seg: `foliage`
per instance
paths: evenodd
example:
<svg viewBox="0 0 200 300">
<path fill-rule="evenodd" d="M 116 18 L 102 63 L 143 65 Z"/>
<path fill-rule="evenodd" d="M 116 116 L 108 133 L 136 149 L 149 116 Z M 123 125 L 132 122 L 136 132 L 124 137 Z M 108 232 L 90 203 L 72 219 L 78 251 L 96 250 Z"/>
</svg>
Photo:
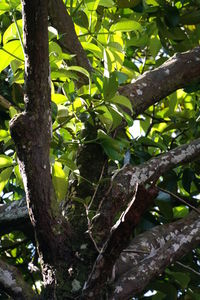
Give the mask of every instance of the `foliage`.
<svg viewBox="0 0 200 300">
<path fill-rule="evenodd" d="M 79 66 L 74 65 L 74 55 L 63 52 L 59 42 L 61 36 L 49 23 L 49 55 L 51 71 L 51 89 L 53 128 L 53 133 L 50 158 L 52 166 L 52 178 L 57 197 L 60 202 L 64 201 L 67 195 L 69 183 L 76 180 L 80 182 L 86 180 L 80 174 L 76 159 L 76 154 L 80 147 L 94 142 L 101 145 L 107 157 L 110 173 L 122 167 L 127 156 L 131 164 L 137 165 L 159 154 L 198 137 L 200 133 L 199 106 L 199 82 L 182 90 L 178 90 L 147 110 L 139 117 L 132 117 L 127 113 L 132 111 L 130 99 L 118 94 L 118 87 L 132 82 L 140 75 L 159 66 L 177 51 L 186 51 L 197 45 L 200 39 L 200 0 L 177 0 L 173 1 L 161 0 L 93 0 L 69 0 L 65 2 L 68 11 L 74 21 L 76 32 L 95 72 L 91 73 Z M 0 5 L 0 57 L 0 94 L 12 104 L 6 109 L 0 106 L 0 181 L 1 203 L 9 203 L 24 197 L 23 185 L 17 162 L 14 146 L 9 130 L 9 121 L 14 115 L 23 110 L 24 60 L 22 34 L 21 3 L 17 0 L 1 0 Z M 199 299 L 198 275 L 189 270 L 185 271 L 182 266 L 177 264 L 165 271 L 164 275 L 150 285 L 148 289 L 158 291 L 153 296 L 146 295 L 145 299 Z M 25 236 L 18 232 L 14 232 L 1 237 L 1 255 L 12 264 L 16 265 L 23 273 L 28 282 L 34 286 L 33 282 L 39 282 L 40 277 L 38 271 L 30 273 L 30 265 L 38 265 L 35 246 L 27 240 Z M 198 161 L 185 166 L 178 167 L 161 178 L 159 182 L 160 187 L 180 195 L 194 205 L 198 204 L 200 180 L 200 170 Z M 160 192 L 154 206 L 146 214 L 135 232 L 137 234 L 158 224 L 163 224 L 185 216 L 189 211 L 188 206 L 179 203 L 176 199 L 164 192 Z M 184 263 L 199 272 L 199 248 L 183 259 Z M 86 122 L 96 129 L 96 135 L 91 138 L 84 136 Z M 126 132 L 115 134 L 116 129 L 126 121 Z M 74 199 L 87 206 L 90 199 Z M 79 86 L 79 77 L 84 78 L 87 84 Z M 140 299 L 144 298 L 141 294 Z"/>
</svg>

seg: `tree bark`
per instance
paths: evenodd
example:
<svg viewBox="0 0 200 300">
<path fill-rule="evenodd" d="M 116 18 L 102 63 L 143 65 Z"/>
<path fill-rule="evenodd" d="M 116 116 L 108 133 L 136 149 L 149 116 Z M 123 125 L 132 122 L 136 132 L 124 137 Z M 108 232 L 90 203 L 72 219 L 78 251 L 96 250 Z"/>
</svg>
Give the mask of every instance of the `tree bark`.
<svg viewBox="0 0 200 300">
<path fill-rule="evenodd" d="M 137 295 L 137 294 L 142 292 L 153 279 L 164 272 L 165 268 L 180 259 L 186 254 L 199 245 L 200 238 L 199 234 L 200 228 L 200 215 L 193 211 L 186 217 L 173 223 L 168 224 L 155 227 L 149 231 L 147 231 L 133 239 L 128 248 L 122 253 L 113 270 L 113 292 L 110 296 L 109 299 L 125 300 Z"/>
<path fill-rule="evenodd" d="M 49 159 L 49 152 L 51 137 L 51 112 L 49 66 L 48 55 L 48 1 L 52 24 L 58 29 L 60 34 L 64 34 L 60 42 L 62 47 L 77 55 L 76 59 L 78 64 L 92 72 L 91 67 L 76 35 L 73 24 L 61 0 L 50 1 L 44 0 L 23 0 L 24 41 L 25 53 L 25 94 L 24 99 L 26 106 L 25 111 L 14 118 L 10 123 L 11 134 L 16 146 L 18 160 L 25 188 L 28 211 L 35 234 L 37 243 L 45 289 L 44 299 L 68 298 L 67 294 L 69 287 L 65 287 L 67 279 L 70 283 L 70 294 L 71 292 L 71 285 L 68 269 L 74 262 L 76 255 L 72 253 L 72 233 L 69 224 L 62 218 L 52 184 Z M 88 299 L 93 299 L 103 294 L 102 289 L 111 274 L 113 266 L 120 254 L 127 246 L 132 230 L 138 223 L 145 210 L 149 206 L 156 195 L 153 183 L 165 172 L 181 164 L 195 160 L 200 154 L 200 138 L 187 145 L 183 145 L 149 161 L 139 166 L 127 165 L 113 176 L 107 192 L 103 197 L 92 226 L 91 231 L 97 242 L 102 248 L 94 263 L 93 267 L 83 291 L 83 298 Z M 150 280 L 162 272 L 164 268 L 198 244 L 199 240 L 198 235 L 200 231 L 199 216 L 193 215 L 192 223 L 186 219 L 182 220 L 183 230 L 179 229 L 180 223 L 176 223 L 162 245 L 155 248 L 147 246 L 149 253 L 143 257 L 145 261 L 140 261 L 128 270 L 124 263 L 124 271 L 120 273 L 119 267 L 113 282 L 114 289 L 111 299 L 127 299 L 144 289 Z M 192 83 L 200 79 L 200 46 L 188 52 L 176 55 L 159 68 L 146 73 L 133 83 L 119 88 L 119 93 L 128 97 L 131 101 L 135 114 L 140 114 L 150 106 L 177 89 Z M 25 216 L 26 212 L 22 211 L 17 218 L 19 230 L 22 222 L 26 221 Z M 136 287 L 137 271 L 142 275 L 141 287 Z M 9 219 L 4 217 L 4 209 L 0 215 L 0 225 L 2 220 L 9 224 Z M 122 212 L 119 222 L 113 227 L 117 213 Z M 147 183 L 151 185 L 148 192 L 142 185 Z M 163 256 L 163 250 L 167 254 L 165 260 Z M 100 167 L 103 168 L 104 164 L 99 162 Z M 5 222 L 2 227 L 5 233 Z M 11 288 L 9 292 L 11 296 L 13 292 Z M 144 276 L 144 271 L 150 275 Z M 119 266 L 119 259 L 115 269 Z M 103 158 L 101 150 L 99 155 Z M 83 235 L 80 242 L 84 241 Z M 6 269 L 4 265 L 1 269 Z"/>
<path fill-rule="evenodd" d="M 28 300 L 34 299 L 36 300 L 36 296 L 34 294 L 30 286 L 24 282 L 24 280 L 22 276 L 19 271 L 15 267 L 11 266 L 3 261 L 1 259 L 0 262 L 0 289 L 1 289 L 14 299 L 17 300 L 25 300 L 30 299 Z"/>
<path fill-rule="evenodd" d="M 92 72 L 92 67 L 82 46 L 77 36 L 75 31 L 74 24 L 66 9 L 66 7 L 63 2 L 62 0 L 52 0 L 50 1 L 49 2 L 49 8 L 50 20 L 52 24 L 58 31 L 60 35 L 62 35 L 58 42 L 62 48 L 64 52 L 68 52 L 76 55 L 75 58 L 76 64 L 88 70 L 88 72 Z M 83 82 L 84 84 L 84 79 Z"/>
<path fill-rule="evenodd" d="M 53 187 L 51 178 L 49 156 L 49 152 L 51 137 L 51 110 L 49 66 L 48 49 L 48 0 L 37 0 L 33 1 L 27 0 L 22 1 L 23 13 L 23 26 L 24 38 L 25 60 L 25 92 L 24 99 L 26 107 L 24 112 L 16 116 L 10 123 L 11 134 L 16 146 L 17 153 L 20 170 L 23 180 L 30 219 L 35 231 L 42 271 L 46 294 L 45 295 L 46 299 L 56 299 L 56 283 L 58 279 L 58 274 L 64 265 L 63 258 L 66 257 L 65 268 L 61 271 L 67 273 L 68 264 L 71 258 L 71 251 L 68 246 L 70 231 L 68 224 L 60 218 L 58 206 Z"/>
</svg>

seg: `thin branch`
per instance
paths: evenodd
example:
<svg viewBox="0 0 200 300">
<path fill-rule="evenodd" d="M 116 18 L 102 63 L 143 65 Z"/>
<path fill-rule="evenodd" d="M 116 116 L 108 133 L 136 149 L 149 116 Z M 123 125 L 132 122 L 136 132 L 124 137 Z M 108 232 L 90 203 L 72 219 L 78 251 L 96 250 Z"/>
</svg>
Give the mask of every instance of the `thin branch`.
<svg viewBox="0 0 200 300">
<path fill-rule="evenodd" d="M 1 95 L 0 96 L 0 106 L 6 109 L 9 109 L 12 105 L 10 102 Z"/>
<path fill-rule="evenodd" d="M 175 198 L 192 209 L 198 213 L 200 216 L 200 210 L 195 207 L 186 201 L 170 191 L 164 189 L 158 186 L 157 187 L 158 189 L 163 192 L 166 193 Z"/>
<path fill-rule="evenodd" d="M 195 275 L 200 276 L 200 272 L 198 272 L 192 268 L 178 261 L 176 261 L 176 264 L 179 265 L 185 269 L 190 271 L 195 274 Z"/>
</svg>

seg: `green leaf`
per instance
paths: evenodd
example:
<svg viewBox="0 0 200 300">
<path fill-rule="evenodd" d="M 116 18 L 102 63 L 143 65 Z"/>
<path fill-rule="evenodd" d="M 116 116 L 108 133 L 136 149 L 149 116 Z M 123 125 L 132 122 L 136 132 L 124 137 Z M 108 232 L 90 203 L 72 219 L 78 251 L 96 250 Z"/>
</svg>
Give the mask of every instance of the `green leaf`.
<svg viewBox="0 0 200 300">
<path fill-rule="evenodd" d="M 110 113 L 112 117 L 112 122 L 113 122 L 112 126 L 112 130 L 113 130 L 118 127 L 121 123 L 123 118 L 123 114 L 118 110 L 118 107 L 113 105 L 114 106 L 109 106 L 108 108 Z"/>
<path fill-rule="evenodd" d="M 105 152 L 108 156 L 110 158 L 113 160 L 121 161 L 122 160 L 124 156 L 122 152 L 122 144 L 118 141 L 114 139 L 109 136 L 102 130 L 98 130 L 98 132 L 97 137 L 98 137 L 103 148 Z"/>
<path fill-rule="evenodd" d="M 2 0 L 0 4 L 0 11 L 6 12 L 4 11 L 9 11 L 10 7 L 8 3 L 6 1 Z"/>
<path fill-rule="evenodd" d="M 164 214 L 162 215 L 168 219 L 166 220 L 171 220 L 173 217 L 173 212 L 171 203 L 171 199 L 169 195 L 163 192 L 159 192 L 159 194 L 156 200 L 155 199 L 156 206 L 157 204 L 159 208 L 161 213 Z"/>
<path fill-rule="evenodd" d="M 165 298 L 160 298 L 164 300 L 164 299 L 177 300 L 177 291 L 175 287 L 171 283 L 164 281 L 157 280 L 156 282 L 152 282 L 149 286 L 149 289 L 152 290 L 157 290 L 165 294 Z M 152 298 L 155 299 L 157 298 Z"/>
<path fill-rule="evenodd" d="M 53 183 L 57 198 L 59 201 L 63 201 L 65 198 L 67 192 L 68 184 L 65 172 L 63 171 L 62 166 L 59 162 L 55 162 L 52 169 L 52 177 Z"/>
<path fill-rule="evenodd" d="M 58 123 L 61 123 L 66 120 L 66 119 L 69 114 L 69 109 L 67 108 L 63 105 L 58 105 L 57 108 L 58 108 L 57 115 L 57 119 Z"/>
<path fill-rule="evenodd" d="M 105 127 L 106 125 L 107 130 L 109 131 L 111 128 L 113 123 L 113 119 L 111 114 L 109 110 L 105 105 L 100 105 L 102 106 L 97 106 L 99 107 L 95 110 L 98 112 L 97 116 L 103 124 Z"/>
<path fill-rule="evenodd" d="M 24 59 L 23 52 L 22 47 L 21 49 L 21 44 L 19 40 L 13 40 L 15 41 L 11 41 L 5 44 L 3 48 L 0 48 L 0 58 L 1 56 L 0 65 L 0 72 L 6 68 L 10 63 L 12 60 L 17 59 L 22 60 Z"/>
<path fill-rule="evenodd" d="M 121 19 L 120 21 L 114 24 L 110 27 L 110 31 L 112 32 L 119 31 L 123 32 L 134 31 L 140 31 L 142 30 L 142 26 L 137 22 L 133 20 L 125 19 Z"/>
<path fill-rule="evenodd" d="M 9 108 L 9 112 L 10 118 L 13 118 L 17 113 L 18 115 L 18 112 L 14 106 L 10 106 Z"/>
<path fill-rule="evenodd" d="M 85 69 L 81 67 L 77 66 L 71 66 L 66 68 L 68 69 L 66 70 L 76 71 L 83 74 L 84 75 L 89 78 L 90 78 L 90 76 L 89 72 Z"/>
<path fill-rule="evenodd" d="M 69 159 L 68 155 L 65 154 L 61 156 L 57 161 L 65 165 L 66 166 L 72 171 L 78 170 L 78 168 L 74 162 L 75 161 L 73 161 L 70 159 Z"/>
<path fill-rule="evenodd" d="M 17 6 L 20 5 L 21 1 L 19 0 L 9 0 L 9 3 L 12 9 L 16 9 Z"/>
<path fill-rule="evenodd" d="M 157 141 L 158 142 L 156 142 L 151 139 L 144 137 L 140 137 L 138 140 L 138 142 L 142 144 L 143 145 L 157 148 L 161 148 L 160 149 L 165 151 L 166 150 L 166 146 L 162 143 Z"/>
<path fill-rule="evenodd" d="M 177 206 L 173 208 L 173 216 L 175 219 L 182 218 L 188 215 L 189 211 L 189 208 L 183 205 L 179 206 Z"/>
<path fill-rule="evenodd" d="M 99 4 L 99 1 L 101 0 L 85 0 L 85 4 L 88 10 L 91 11 L 96 10 Z"/>
<path fill-rule="evenodd" d="M 155 0 L 145 0 L 145 2 L 147 5 L 158 6 L 159 6 L 158 2 Z"/>
<path fill-rule="evenodd" d="M 13 169 L 14 168 L 11 167 L 7 168 L 0 173 L 0 193 L 2 192 L 9 179 L 11 174 L 12 174 Z"/>
<path fill-rule="evenodd" d="M 115 72 L 113 73 L 111 73 L 110 78 L 106 77 L 104 77 L 103 84 L 103 94 L 105 101 L 109 101 L 109 99 L 113 98 L 117 91 L 118 87 L 118 82 Z"/>
<path fill-rule="evenodd" d="M 60 46 L 55 42 L 51 41 L 49 44 L 49 50 L 50 62 L 60 59 L 61 59 L 62 54 L 62 50 Z"/>
<path fill-rule="evenodd" d="M 0 168 L 4 168 L 12 165 L 13 163 L 13 159 L 10 157 L 2 154 L 1 156 L 0 154 Z"/>
<path fill-rule="evenodd" d="M 165 12 L 166 10 L 165 21 L 166 25 L 170 27 L 176 27 L 179 23 L 179 19 L 180 19 L 179 15 L 179 11 L 176 7 L 176 6 L 173 7 L 171 6 L 168 7 L 167 6 Z"/>
<path fill-rule="evenodd" d="M 129 109 L 131 113 L 132 112 L 133 112 L 132 106 L 130 100 L 126 97 L 121 95 L 117 95 L 112 98 L 110 100 L 109 98 L 105 100 L 109 100 L 109 102 L 116 104 L 120 104 L 118 105 L 123 106 Z"/>
<path fill-rule="evenodd" d="M 181 286 L 181 288 L 185 289 L 187 288 L 190 281 L 190 276 L 188 274 L 181 272 L 174 272 L 167 269 L 166 272 L 168 274 L 174 278 L 177 283 Z"/>
<path fill-rule="evenodd" d="M 10 136 L 8 131 L 4 130 L 0 130 L 0 141 L 2 141 L 6 139 L 6 138 Z"/>
<path fill-rule="evenodd" d="M 113 0 L 100 0 L 99 3 L 99 5 L 103 6 L 108 8 L 116 6 L 115 5 L 115 4 Z"/>
<path fill-rule="evenodd" d="M 182 181 L 183 188 L 189 193 L 190 193 L 190 190 L 192 182 L 195 178 L 195 175 L 192 169 L 188 168 L 185 168 L 183 172 Z"/>
<path fill-rule="evenodd" d="M 18 32 L 16 26 L 15 22 L 14 24 L 13 22 L 6 30 L 4 33 L 3 38 L 3 44 L 6 44 L 8 41 L 16 39 L 18 40 L 19 39 Z M 22 35 L 22 30 L 23 32 L 22 25 L 22 19 L 18 20 L 17 19 L 17 23 L 19 30 L 21 37 Z"/>
<path fill-rule="evenodd" d="M 98 58 L 101 59 L 102 59 L 102 50 L 96 45 L 92 43 L 84 42 L 82 42 L 82 47 L 83 45 L 84 50 L 88 50 L 89 51 Z"/>
<path fill-rule="evenodd" d="M 51 97 L 52 101 L 56 103 L 57 105 L 60 104 L 64 104 L 68 99 L 62 94 L 52 94 Z"/>
<path fill-rule="evenodd" d="M 16 184 L 20 186 L 22 189 L 23 187 L 23 182 L 19 169 L 19 165 L 18 165 L 14 167 L 14 173 L 16 177 Z"/>
<path fill-rule="evenodd" d="M 89 26 L 88 18 L 86 13 L 81 10 L 76 13 L 74 18 L 73 19 L 74 22 L 79 26 L 87 29 Z"/>
<path fill-rule="evenodd" d="M 53 80 L 55 80 L 60 79 L 58 80 L 63 81 L 65 82 L 68 78 L 69 80 L 69 78 L 78 80 L 78 76 L 73 72 L 63 69 L 58 70 L 57 68 L 57 70 L 53 70 L 51 73 L 51 79 Z"/>
</svg>

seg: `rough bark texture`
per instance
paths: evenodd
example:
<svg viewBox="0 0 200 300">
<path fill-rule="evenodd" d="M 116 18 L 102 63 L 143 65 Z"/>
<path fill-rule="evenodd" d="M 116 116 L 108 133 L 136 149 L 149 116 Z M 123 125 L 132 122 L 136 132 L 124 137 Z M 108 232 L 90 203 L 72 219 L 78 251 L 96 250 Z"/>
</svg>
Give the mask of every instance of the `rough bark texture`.
<svg viewBox="0 0 200 300">
<path fill-rule="evenodd" d="M 84 299 L 95 299 L 99 294 L 100 290 L 102 290 L 107 278 L 111 276 L 113 266 L 122 251 L 128 244 L 130 237 L 132 234 L 133 230 L 139 222 L 141 217 L 144 213 L 148 206 L 152 204 L 158 193 L 156 188 L 151 188 L 147 191 L 142 185 L 138 187 L 137 184 L 133 191 L 132 198 L 127 208 L 121 215 L 119 219 L 115 225 L 111 228 L 110 233 L 107 240 L 102 249 L 93 267 L 93 269 L 85 286 L 83 295 Z"/>
<path fill-rule="evenodd" d="M 1 289 L 10 295 L 13 299 L 18 300 L 36 299 L 36 297 L 33 292 L 30 286 L 24 282 L 24 280 L 22 276 L 19 271 L 15 267 L 11 266 L 3 261 L 1 259 L 0 261 L 0 289 Z"/>
<path fill-rule="evenodd" d="M 28 214 L 28 210 L 27 208 L 25 199 L 23 199 L 19 201 L 15 201 L 10 204 L 8 204 L 0 205 L 0 229 L 1 235 L 8 233 L 14 230 L 18 230 L 25 231 L 27 234 L 27 231 L 32 233 L 32 229 L 30 221 Z"/>
<path fill-rule="evenodd" d="M 93 226 L 92 230 L 97 241 L 105 241 L 113 225 L 114 219 L 118 212 L 122 210 L 124 206 L 126 206 L 130 200 L 132 196 L 132 192 L 136 185 L 148 183 L 156 182 L 160 176 L 176 166 L 192 161 L 196 159 L 200 156 L 200 139 L 197 139 L 189 144 L 185 144 L 155 158 L 151 159 L 142 165 L 138 166 L 127 165 L 116 173 L 113 177 L 109 190 L 107 194 L 102 200 L 101 205 L 97 213 L 98 217 L 94 219 Z"/>
<path fill-rule="evenodd" d="M 93 267 L 87 264 L 88 260 L 82 261 L 79 257 L 80 246 L 73 255 L 69 245 L 74 246 L 71 239 L 72 234 L 68 223 L 62 220 L 54 192 L 51 179 L 49 157 L 49 151 L 51 136 L 51 119 L 48 47 L 48 1 L 51 22 L 58 30 L 61 36 L 60 43 L 63 49 L 76 54 L 76 63 L 91 72 L 91 67 L 76 35 L 73 23 L 67 12 L 62 0 L 37 0 L 33 1 L 23 0 L 24 35 L 25 57 L 25 98 L 26 108 L 24 112 L 13 119 L 10 124 L 11 134 L 16 146 L 19 164 L 24 184 L 29 215 L 35 232 L 46 291 L 43 299 L 69 299 L 67 291 L 72 295 L 68 270 L 71 265 L 76 267 L 81 272 L 77 267 L 84 265 L 83 271 L 90 272 L 81 298 L 90 299 L 103 297 L 103 286 L 107 284 L 112 272 L 113 278 L 113 289 L 111 293 L 110 299 L 128 299 L 144 289 L 148 283 L 174 261 L 189 251 L 199 243 L 200 228 L 198 215 L 193 213 L 187 218 L 173 224 L 162 227 L 165 231 L 155 229 L 133 240 L 131 246 L 137 251 L 137 245 L 143 246 L 141 255 L 137 254 L 123 254 L 118 260 L 119 255 L 127 245 L 133 229 L 138 223 L 142 215 L 152 202 L 157 192 L 154 187 L 155 181 L 163 174 L 178 165 L 192 161 L 200 156 L 200 139 L 172 150 L 139 166 L 127 165 L 115 174 L 108 185 L 108 191 L 102 195 L 100 189 L 93 202 L 95 209 L 101 196 L 101 201 L 91 227 L 89 228 L 98 246 L 102 247 L 99 255 L 89 253 L 92 257 Z M 131 99 L 135 115 L 141 113 L 150 106 L 177 89 L 200 79 L 200 46 L 190 51 L 175 56 L 157 69 L 146 73 L 133 83 L 119 88 L 119 93 Z M 98 181 L 104 168 L 103 155 L 99 145 L 94 144 L 81 150 L 77 160 L 82 174 L 88 179 Z M 0 284 L 9 295 L 18 298 L 17 292 L 22 293 L 21 299 L 31 299 L 32 295 L 23 285 L 15 281 L 15 270 L 7 268 L 4 263 L 0 263 L 0 275 L 7 275 L 7 280 L 2 276 Z M 0 211 L 0 223 L 4 233 L 11 230 L 10 223 L 14 216 L 11 212 L 16 211 L 15 225 L 20 229 L 23 222 L 27 222 L 26 211 L 22 201 L 21 205 L 3 206 Z M 92 196 L 97 194 L 94 188 L 82 182 L 74 188 L 77 195 Z M 101 158 L 94 177 L 95 165 L 91 166 L 92 172 L 87 169 L 88 161 L 83 157 L 90 147 L 90 164 L 94 164 L 97 155 Z M 78 230 L 79 246 L 85 242 L 85 222 L 83 227 Z M 85 210 L 81 207 L 74 224 L 78 223 L 80 216 L 86 219 Z M 151 185 L 149 190 L 145 189 L 143 185 L 147 183 Z M 65 290 L 66 281 L 70 283 L 70 288 Z M 115 224 L 117 214 L 121 214 L 119 221 Z M 142 278 L 138 287 L 138 275 Z M 20 284 L 22 289 L 16 289 Z M 5 218 L 5 211 L 9 213 Z M 1 101 L 5 107 L 5 101 Z M 79 227 L 83 226 L 81 221 Z"/>
<path fill-rule="evenodd" d="M 16 146 L 20 170 L 23 180 L 30 219 L 35 230 L 42 270 L 43 278 L 47 293 L 46 297 L 54 298 L 54 292 L 56 281 L 56 271 L 64 256 L 69 259 L 70 255 L 66 242 L 69 237 L 69 229 L 67 224 L 63 224 L 61 218 L 58 219 L 58 209 L 52 183 L 50 171 L 49 154 L 51 135 L 51 117 L 50 94 L 49 64 L 48 55 L 48 33 L 47 29 L 48 23 L 48 0 L 27 1 L 22 1 L 23 9 L 23 22 L 25 57 L 25 94 L 24 99 L 26 106 L 25 112 L 21 113 L 11 120 L 10 125 L 11 134 Z"/>
<path fill-rule="evenodd" d="M 77 64 L 78 65 L 84 68 L 90 72 L 92 71 L 92 68 L 84 50 L 83 49 L 79 40 L 76 34 L 73 22 L 67 11 L 65 6 L 62 0 L 52 0 L 50 1 L 49 2 L 49 12 L 52 25 L 57 29 L 59 33 L 59 34 L 63 36 L 60 38 L 59 43 L 63 49 L 63 51 L 71 53 L 76 55 L 75 59 Z M 84 78 L 83 81 L 84 83 Z"/>
<path fill-rule="evenodd" d="M 199 233 L 200 229 L 200 218 L 198 214 L 192 211 L 187 217 L 170 224 L 159 226 L 138 236 L 132 241 L 127 250 L 127 252 L 122 253 L 113 270 L 113 284 L 114 288 L 113 293 L 109 298 L 110 299 L 124 300 L 129 299 L 134 296 L 143 291 L 150 281 L 163 272 L 166 267 L 180 259 L 186 254 L 194 248 L 198 246 L 200 239 Z"/>
<path fill-rule="evenodd" d="M 200 47 L 196 47 L 196 48 L 187 52 L 175 54 L 175 55 L 158 68 L 154 70 L 146 72 L 133 83 L 124 86 L 119 88 L 119 93 L 129 98 L 132 104 L 134 112 L 137 115 L 144 112 L 148 107 L 159 101 L 168 95 L 180 88 L 185 87 L 190 84 L 195 82 L 199 82 L 200 78 Z"/>
</svg>

